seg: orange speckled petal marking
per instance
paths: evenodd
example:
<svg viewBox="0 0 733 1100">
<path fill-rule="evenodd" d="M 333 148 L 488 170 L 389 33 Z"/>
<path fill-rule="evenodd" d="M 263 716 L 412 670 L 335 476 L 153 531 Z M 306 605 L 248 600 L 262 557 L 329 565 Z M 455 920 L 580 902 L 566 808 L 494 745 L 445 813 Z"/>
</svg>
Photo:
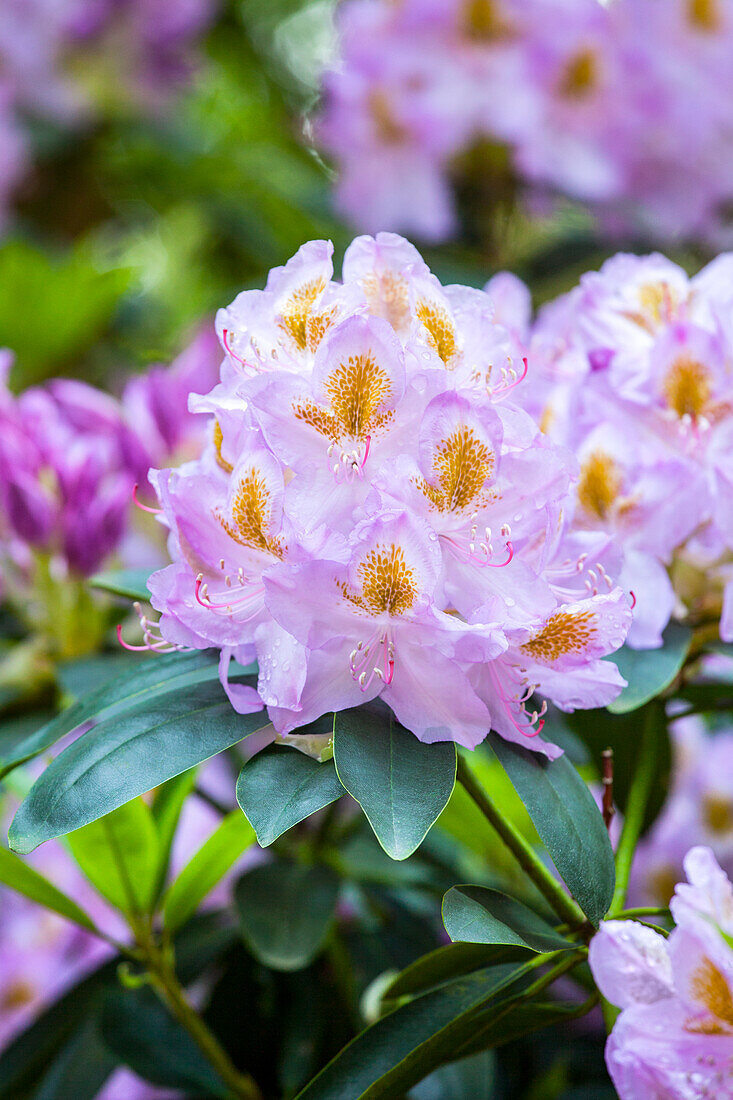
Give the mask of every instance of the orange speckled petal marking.
<svg viewBox="0 0 733 1100">
<path fill-rule="evenodd" d="M 535 660 L 545 663 L 551 663 L 566 655 L 583 653 L 595 637 L 595 616 L 592 611 L 588 610 L 577 613 L 561 611 L 554 614 L 536 635 L 521 647 L 522 651 Z"/>
</svg>

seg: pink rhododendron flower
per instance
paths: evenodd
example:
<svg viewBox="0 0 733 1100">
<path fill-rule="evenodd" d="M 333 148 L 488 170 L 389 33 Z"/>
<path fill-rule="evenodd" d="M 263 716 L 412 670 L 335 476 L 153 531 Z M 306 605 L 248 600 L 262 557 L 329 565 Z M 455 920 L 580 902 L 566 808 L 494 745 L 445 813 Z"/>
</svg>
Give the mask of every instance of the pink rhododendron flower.
<svg viewBox="0 0 733 1100">
<path fill-rule="evenodd" d="M 561 520 L 577 469 L 571 454 L 544 437 L 530 415 L 510 402 L 526 374 L 516 331 L 495 321 L 490 297 L 482 291 L 439 284 L 410 243 L 389 233 L 356 239 L 345 254 L 342 282 L 334 281 L 330 242 L 308 242 L 285 266 L 270 273 L 265 291 L 247 290 L 216 318 L 225 358 L 219 383 L 208 396 L 192 398 L 192 407 L 209 417 L 209 443 L 201 458 L 179 468 L 151 472 L 169 531 L 173 564 L 150 578 L 154 605 L 161 615 L 157 633 L 146 620 L 146 638 L 153 649 L 217 646 L 222 652 L 222 675 L 236 707 L 246 711 L 264 704 L 280 735 L 297 729 L 323 714 L 381 698 L 422 741 L 455 740 L 474 747 L 492 727 L 511 739 L 554 757 L 560 750 L 540 740 L 543 704 L 529 705 L 536 692 L 566 709 L 606 703 L 624 686 L 615 665 L 601 659 L 621 646 L 630 622 L 630 599 L 600 564 L 591 579 L 576 538 Z M 259 663 L 258 693 L 226 682 L 230 657 Z M 605 535 L 591 549 L 605 554 Z"/>
<path fill-rule="evenodd" d="M 667 904 L 681 874 L 684 855 L 691 841 L 711 848 L 719 864 L 728 875 L 733 875 L 733 731 L 724 727 L 713 732 L 707 730 L 700 718 L 693 716 L 676 720 L 670 727 L 673 738 L 674 760 L 671 790 L 663 810 L 637 848 L 632 871 L 630 896 L 635 904 Z"/>
<path fill-rule="evenodd" d="M 336 197 L 338 208 L 363 230 L 396 229 L 430 240 L 446 239 L 457 228 L 451 182 L 461 171 L 460 157 L 482 143 L 507 152 L 519 191 L 530 209 L 546 205 L 548 196 L 566 195 L 591 206 L 608 232 L 638 232 L 659 238 L 701 238 L 726 244 L 732 233 L 724 211 L 731 198 L 730 176 L 733 159 L 728 98 L 733 15 L 729 3 L 649 0 L 420 0 L 348 0 L 338 10 L 340 60 L 323 78 L 324 103 L 315 128 L 321 145 L 336 161 L 339 173 Z"/>
<path fill-rule="evenodd" d="M 622 1010 L 606 1045 L 606 1064 L 621 1100 L 701 1100 L 729 1096 L 733 1088 L 733 888 L 708 848 L 698 847 L 689 851 L 684 862 L 688 883 L 678 883 L 671 906 L 676 926 L 668 939 L 650 927 L 632 921 L 606 920 L 590 944 L 589 961 L 593 975 L 603 995 Z"/>
<path fill-rule="evenodd" d="M 573 531 L 606 532 L 623 554 L 622 568 L 614 574 L 637 598 L 628 644 L 638 648 L 660 646 L 662 632 L 673 613 L 681 616 L 718 611 L 723 639 L 733 638 L 733 397 L 730 256 L 723 255 L 692 278 L 662 255 L 638 256 L 619 254 L 582 278 L 578 287 L 543 310 L 528 331 L 517 321 L 518 341 L 523 341 L 532 366 L 532 386 L 518 388 L 516 397 L 536 418 L 549 438 L 572 449 L 581 465 L 568 521 Z"/>
</svg>

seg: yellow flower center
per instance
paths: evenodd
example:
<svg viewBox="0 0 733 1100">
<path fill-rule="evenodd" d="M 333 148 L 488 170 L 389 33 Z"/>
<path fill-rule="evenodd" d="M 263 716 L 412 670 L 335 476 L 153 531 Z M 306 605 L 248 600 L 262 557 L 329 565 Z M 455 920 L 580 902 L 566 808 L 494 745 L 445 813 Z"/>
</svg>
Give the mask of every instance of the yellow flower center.
<svg viewBox="0 0 733 1100">
<path fill-rule="evenodd" d="M 465 0 L 463 8 L 463 23 L 466 35 L 470 38 L 485 41 L 489 41 L 505 37 L 511 30 L 510 26 L 498 8 L 495 0 Z"/>
<path fill-rule="evenodd" d="M 260 472 L 253 467 L 241 480 L 236 492 L 231 512 L 231 520 L 217 511 L 215 515 L 230 537 L 242 545 L 282 558 L 286 548 L 282 544 L 280 538 L 271 534 L 272 518 L 271 495 Z"/>
<path fill-rule="evenodd" d="M 680 418 L 686 415 L 694 418 L 703 414 L 710 400 L 712 389 L 709 371 L 702 363 L 687 356 L 680 356 L 674 362 L 667 372 L 663 386 L 664 397 L 668 405 Z"/>
<path fill-rule="evenodd" d="M 494 470 L 494 455 L 488 446 L 480 440 L 473 430 L 466 426 L 461 426 L 437 446 L 433 461 L 433 468 L 437 476 L 437 487 L 421 479 L 418 484 L 424 494 L 439 511 L 446 512 L 462 511 L 473 503 Z"/>
<path fill-rule="evenodd" d="M 723 19 L 719 0 L 687 0 L 687 15 L 688 21 L 693 28 L 708 33 L 712 33 L 722 29 Z"/>
<path fill-rule="evenodd" d="M 692 994 L 696 1001 L 704 1005 L 715 1019 L 711 1021 L 713 1028 L 720 1022 L 729 1027 L 733 1027 L 733 997 L 726 978 L 709 958 L 703 957 L 700 966 L 693 972 L 690 985 Z"/>
<path fill-rule="evenodd" d="M 397 332 L 402 330 L 410 323 L 408 281 L 403 276 L 390 272 L 379 274 L 373 271 L 362 277 L 361 282 L 369 308 L 370 313 L 388 321 Z"/>
<path fill-rule="evenodd" d="M 386 93 L 376 88 L 369 94 L 368 101 L 369 110 L 379 139 L 383 144 L 392 145 L 401 144 L 407 137 L 406 131 L 395 115 Z"/>
<path fill-rule="evenodd" d="M 281 309 L 278 323 L 280 328 L 290 337 L 299 351 L 304 351 L 308 345 L 308 322 L 314 310 L 314 305 L 326 286 L 326 282 L 323 278 L 309 281 L 296 288 Z"/>
<path fill-rule="evenodd" d="M 590 455 L 582 466 L 577 492 L 579 503 L 586 513 L 599 519 L 605 519 L 618 496 L 621 488 L 621 474 L 614 460 L 603 451 L 597 450 Z"/>
<path fill-rule="evenodd" d="M 297 403 L 292 410 L 296 418 L 302 420 L 332 442 L 336 444 L 345 438 L 362 441 L 385 428 L 393 418 L 392 410 L 381 411 L 392 395 L 392 385 L 388 375 L 371 353 L 351 356 L 334 370 L 324 385 L 331 406 L 327 409 L 311 402 Z"/>
<path fill-rule="evenodd" d="M 427 330 L 429 342 L 445 365 L 448 368 L 458 352 L 458 346 L 455 326 L 446 309 L 437 303 L 421 299 L 417 302 L 416 309 L 417 318 Z"/>
<path fill-rule="evenodd" d="M 590 95 L 597 87 L 599 80 L 599 70 L 598 61 L 595 53 L 590 47 L 580 51 L 569 60 L 562 73 L 559 86 L 560 94 L 566 98 L 581 99 Z"/>
<path fill-rule="evenodd" d="M 711 794 L 704 797 L 702 801 L 702 809 L 703 819 L 707 827 L 714 833 L 725 833 L 733 830 L 733 802 L 724 796 Z"/>
<path fill-rule="evenodd" d="M 412 570 L 405 561 L 403 550 L 399 545 L 391 544 L 378 546 L 369 552 L 356 570 L 362 585 L 361 595 L 352 591 L 344 584 L 340 585 L 344 597 L 370 615 L 388 614 L 392 616 L 402 615 L 411 608 L 419 593 Z"/>
</svg>

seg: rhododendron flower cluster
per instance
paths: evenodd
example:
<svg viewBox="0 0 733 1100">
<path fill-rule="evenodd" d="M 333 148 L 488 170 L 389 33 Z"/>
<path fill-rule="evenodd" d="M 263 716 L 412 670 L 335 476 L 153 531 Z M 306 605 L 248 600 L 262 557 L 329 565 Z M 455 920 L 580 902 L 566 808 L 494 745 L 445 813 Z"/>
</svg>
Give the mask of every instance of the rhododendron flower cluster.
<svg viewBox="0 0 733 1100">
<path fill-rule="evenodd" d="M 93 121 L 99 109 L 107 109 L 111 95 L 124 102 L 131 100 L 147 109 L 156 108 L 190 70 L 192 47 L 215 13 L 216 0 L 4 0 L 0 8 L 0 143 L 4 152 L 0 169 L 0 224 L 10 197 L 28 168 L 32 157 L 32 136 L 27 119 L 42 119 L 66 127 L 77 127 Z M 105 74 L 103 86 L 95 87 L 101 71 Z"/>
<path fill-rule="evenodd" d="M 208 389 L 216 377 L 219 358 L 218 345 L 210 335 L 202 332 L 169 368 L 157 367 L 128 383 L 121 402 L 81 381 L 58 379 L 15 396 L 6 385 L 13 355 L 2 351 L 0 390 L 0 477 L 1 533 L 4 567 L 19 575 L 32 574 L 35 554 L 47 556 L 56 575 L 86 576 L 97 570 L 111 553 L 120 550 L 129 525 L 135 482 L 144 480 L 150 463 L 198 453 L 202 445 L 201 421 L 187 412 L 187 399 L 191 389 Z"/>
<path fill-rule="evenodd" d="M 219 646 L 225 685 L 229 659 L 259 662 L 258 693 L 235 683 L 229 688 L 233 704 L 242 711 L 265 705 L 277 730 L 283 735 L 323 715 L 379 698 L 423 741 L 452 739 L 473 747 L 493 728 L 508 739 L 555 756 L 560 751 L 540 738 L 545 699 L 565 709 L 605 705 L 625 683 L 612 663 L 602 659 L 620 646 L 630 623 L 630 598 L 598 560 L 606 553 L 606 535 L 568 532 L 563 518 L 576 468 L 572 455 L 543 436 L 530 416 L 510 401 L 527 372 L 508 329 L 495 322 L 488 295 L 462 286 L 442 287 L 407 241 L 390 234 L 355 239 L 345 254 L 342 282 L 334 281 L 330 242 L 310 241 L 284 267 L 271 271 L 265 291 L 244 291 L 216 319 L 225 356 L 219 386 L 191 407 L 210 415 L 209 444 L 200 460 L 151 474 L 169 528 L 173 564 L 150 578 L 153 605 L 162 613 L 158 639 L 146 619 L 146 637 L 153 648 Z"/>
<path fill-rule="evenodd" d="M 650 927 L 633 921 L 615 920 L 604 922 L 590 945 L 589 961 L 593 975 L 603 995 L 622 1010 L 606 1045 L 606 1062 L 620 1100 L 638 1100 L 642 1097 L 663 1097 L 667 1100 L 715 1100 L 733 1094 L 733 888 L 708 848 L 696 847 L 689 852 L 684 862 L 688 883 L 678 883 L 671 907 L 676 926 L 668 939 Z"/>
<path fill-rule="evenodd" d="M 324 79 L 325 104 L 316 129 L 321 142 L 339 167 L 338 205 L 361 229 L 392 228 L 440 241 L 457 229 L 451 184 L 461 174 L 466 152 L 488 143 L 497 149 L 492 160 L 502 164 L 501 150 L 508 149 L 513 171 L 533 203 L 561 193 L 596 208 L 609 231 L 639 231 L 665 238 L 731 239 L 726 217 L 733 160 L 729 98 L 733 10 L 728 0 L 618 0 L 605 4 L 590 0 L 348 0 L 339 10 L 341 61 Z"/>
<path fill-rule="evenodd" d="M 712 850 L 719 864 L 729 876 L 733 875 L 733 731 L 725 725 L 714 732 L 707 730 L 701 718 L 693 716 L 678 719 L 669 726 L 673 737 L 674 767 L 670 793 L 659 816 L 636 850 L 632 871 L 630 897 L 635 905 L 667 905 L 681 875 L 684 855 L 690 843 L 703 844 Z"/>
<path fill-rule="evenodd" d="M 621 580 L 638 598 L 629 644 L 642 648 L 661 644 L 661 632 L 674 612 L 698 622 L 720 617 L 720 636 L 729 641 L 733 633 L 733 254 L 723 254 L 692 278 L 662 255 L 638 256 L 619 254 L 581 279 L 579 287 L 543 309 L 531 331 L 527 324 L 527 291 L 507 274 L 498 278 L 504 315 L 527 342 L 534 382 L 519 393 L 550 437 L 571 448 L 580 462 L 580 476 L 574 492 L 572 526 L 575 531 L 605 531 L 625 554 Z"/>
</svg>

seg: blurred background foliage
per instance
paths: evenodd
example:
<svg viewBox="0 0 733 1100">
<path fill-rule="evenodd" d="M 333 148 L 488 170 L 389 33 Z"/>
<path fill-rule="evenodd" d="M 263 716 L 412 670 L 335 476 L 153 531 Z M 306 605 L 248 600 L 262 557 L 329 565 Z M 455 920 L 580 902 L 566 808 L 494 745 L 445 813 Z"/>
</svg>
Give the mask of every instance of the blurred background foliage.
<svg viewBox="0 0 733 1100">
<path fill-rule="evenodd" d="M 9 231 L 0 244 L 0 344 L 16 351 L 15 388 L 61 374 L 115 387 L 122 372 L 173 358 L 198 322 L 244 289 L 262 285 L 270 268 L 286 261 L 304 240 L 326 236 L 334 240 L 337 262 L 353 232 L 337 220 L 331 208 L 332 171 L 309 143 L 310 117 L 318 98 L 319 73 L 336 52 L 335 0 L 226 0 L 201 45 L 202 58 L 186 85 L 162 111 L 147 116 L 119 99 L 103 102 L 110 73 L 84 72 L 104 108 L 86 129 L 70 131 L 46 121 L 32 125 L 33 167 L 20 186 Z M 581 272 L 599 264 L 612 250 L 595 235 L 589 214 L 568 202 L 544 218 L 522 215 L 512 201 L 512 179 L 505 179 L 491 149 L 473 151 L 471 164 L 459 165 L 462 237 L 442 247 L 423 247 L 424 257 L 442 280 L 481 286 L 495 270 L 508 267 L 528 281 L 539 303 L 572 286 Z M 675 256 L 693 267 L 700 257 Z"/>
</svg>

